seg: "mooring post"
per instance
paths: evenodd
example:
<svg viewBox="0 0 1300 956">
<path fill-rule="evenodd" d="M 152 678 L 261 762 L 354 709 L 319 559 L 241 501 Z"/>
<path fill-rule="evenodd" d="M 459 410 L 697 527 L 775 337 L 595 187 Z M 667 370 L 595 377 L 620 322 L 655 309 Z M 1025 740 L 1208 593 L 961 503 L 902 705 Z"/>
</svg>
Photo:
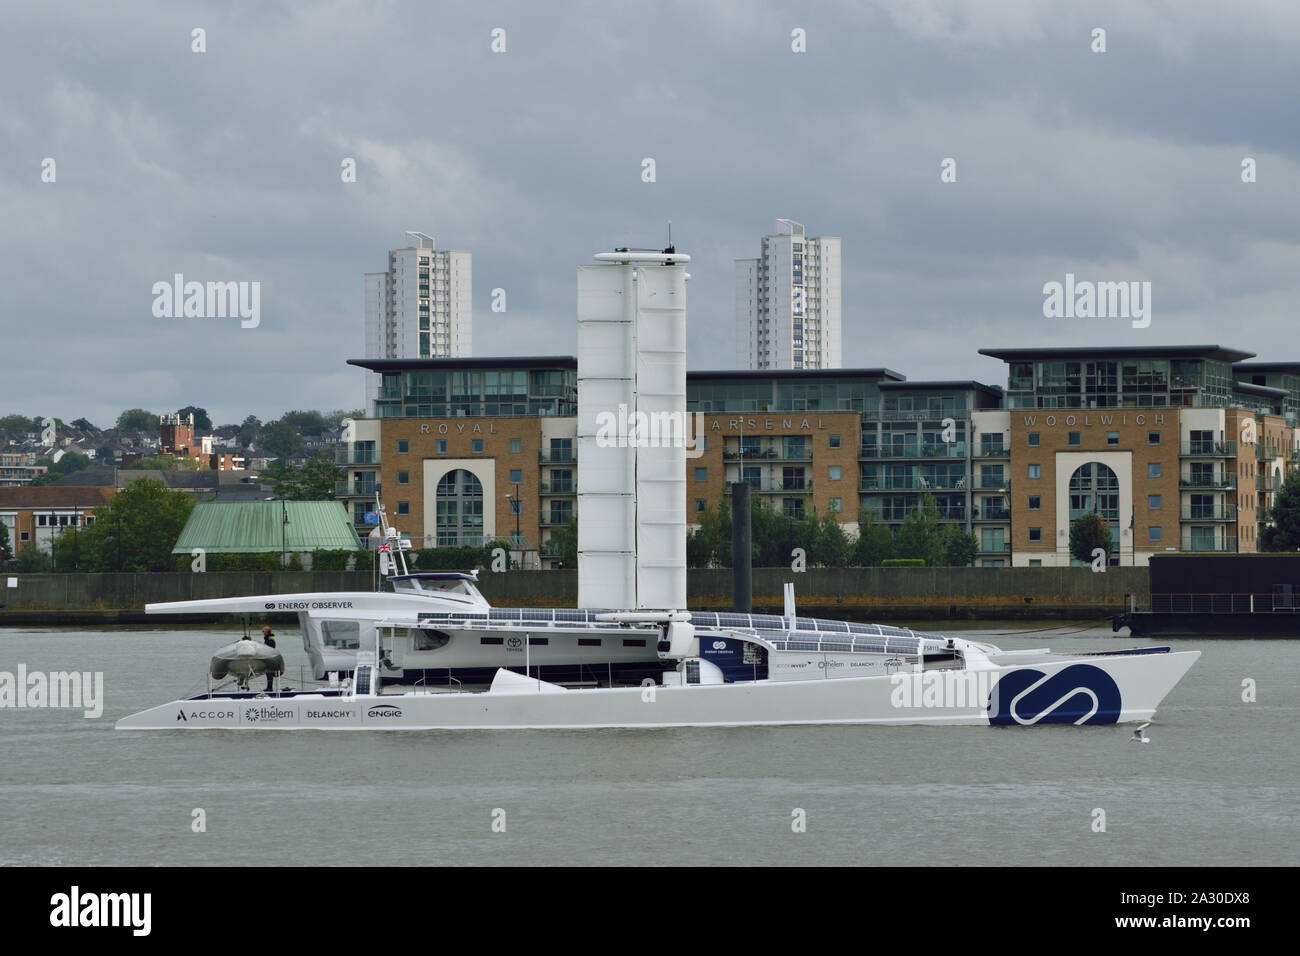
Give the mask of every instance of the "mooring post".
<svg viewBox="0 0 1300 956">
<path fill-rule="evenodd" d="M 750 487 L 747 482 L 742 481 L 733 484 L 731 489 L 732 509 L 733 581 L 733 609 L 738 612 L 752 613 L 752 552 Z"/>
</svg>

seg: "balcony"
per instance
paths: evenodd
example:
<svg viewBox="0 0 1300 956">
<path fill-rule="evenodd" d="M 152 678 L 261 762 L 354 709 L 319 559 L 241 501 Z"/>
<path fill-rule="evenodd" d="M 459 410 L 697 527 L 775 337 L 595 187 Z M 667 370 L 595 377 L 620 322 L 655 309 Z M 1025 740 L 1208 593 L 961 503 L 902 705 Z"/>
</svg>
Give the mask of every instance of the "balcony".
<svg viewBox="0 0 1300 956">
<path fill-rule="evenodd" d="M 994 556 L 1010 554 L 1010 543 L 1005 543 L 998 545 L 987 546 L 981 543 L 978 553 L 981 555 Z"/>
<path fill-rule="evenodd" d="M 972 507 L 972 520 L 976 522 L 1002 522 L 1009 521 L 1011 517 L 1010 508 Z"/>
<path fill-rule="evenodd" d="M 577 458 L 576 450 L 564 450 L 554 449 L 550 451 L 539 451 L 539 461 L 543 464 L 566 464 L 576 462 Z"/>
<path fill-rule="evenodd" d="M 539 520 L 539 526 L 542 528 L 553 528 L 566 526 L 574 516 L 573 513 L 567 513 L 551 514 L 547 513 L 542 515 Z"/>
<path fill-rule="evenodd" d="M 889 447 L 877 445 L 863 445 L 860 449 L 859 459 L 923 459 L 946 458 L 964 458 L 966 454 L 965 442 L 954 442 L 952 443 L 923 446 L 909 445 L 901 447 Z"/>
<path fill-rule="evenodd" d="M 1237 486 L 1235 474 L 1226 474 L 1217 477 L 1213 475 L 1195 475 L 1185 474 L 1180 476 L 1180 488 L 1187 489 L 1226 490 L 1235 490 Z"/>
<path fill-rule="evenodd" d="M 968 484 L 965 476 L 934 476 L 924 477 L 920 476 L 900 477 L 886 476 L 875 478 L 860 478 L 860 491 L 914 490 L 918 491 L 939 490 L 964 490 Z"/>
<path fill-rule="evenodd" d="M 1235 553 L 1237 549 L 1237 538 L 1233 536 L 1217 537 L 1211 540 L 1199 539 L 1194 539 L 1190 536 L 1183 536 L 1180 550 L 1188 552 L 1206 552 Z"/>
<path fill-rule="evenodd" d="M 372 496 L 381 492 L 381 483 L 377 481 L 336 481 L 334 493 L 336 497 Z"/>
<path fill-rule="evenodd" d="M 1220 441 L 1198 441 L 1180 442 L 1180 457 L 1237 457 L 1237 444 L 1236 440 Z"/>
<path fill-rule="evenodd" d="M 576 494 L 576 488 L 573 482 L 554 483 L 548 482 L 542 482 L 540 486 L 540 494 L 546 496 L 571 496 Z"/>
<path fill-rule="evenodd" d="M 1185 506 L 1179 514 L 1182 521 L 1235 521 L 1237 517 L 1237 506 L 1230 504 L 1202 506 Z"/>
<path fill-rule="evenodd" d="M 1256 475 L 1255 480 L 1255 487 L 1258 492 L 1263 493 L 1275 493 L 1280 490 L 1282 483 L 1280 477 L 1260 475 Z"/>
<path fill-rule="evenodd" d="M 779 479 L 777 480 L 763 481 L 755 483 L 752 479 L 748 483 L 752 490 L 767 494 L 795 494 L 800 495 L 812 493 L 813 479 Z"/>
<path fill-rule="evenodd" d="M 974 454 L 976 458 L 985 459 L 1010 458 L 1010 448 L 1001 446 L 991 448 L 982 448 Z"/>
<path fill-rule="evenodd" d="M 1276 446 L 1272 445 L 1256 444 L 1256 456 L 1257 460 L 1269 460 L 1274 459 L 1282 455 L 1283 451 Z"/>
<path fill-rule="evenodd" d="M 345 444 L 336 446 L 334 460 L 336 464 L 346 466 L 374 466 L 380 464 L 380 452 L 376 449 L 356 449 L 350 448 Z"/>
<path fill-rule="evenodd" d="M 807 462 L 812 461 L 812 451 L 808 448 L 798 451 L 791 451 L 787 453 L 784 449 L 776 448 L 767 449 L 724 450 L 723 455 L 724 460 L 731 461 L 739 460 L 750 461 L 784 461 Z"/>
<path fill-rule="evenodd" d="M 995 476 L 981 475 L 979 479 L 978 484 L 974 486 L 981 490 L 1009 490 L 1011 485 L 1010 478 L 1005 476 Z"/>
</svg>

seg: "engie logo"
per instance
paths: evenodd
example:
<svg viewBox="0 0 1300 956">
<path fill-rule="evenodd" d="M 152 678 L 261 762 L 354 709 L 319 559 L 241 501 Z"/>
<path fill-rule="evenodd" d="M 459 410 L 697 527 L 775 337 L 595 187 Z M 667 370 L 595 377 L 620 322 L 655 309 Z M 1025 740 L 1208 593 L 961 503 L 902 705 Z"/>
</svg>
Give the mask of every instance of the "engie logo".
<svg viewBox="0 0 1300 956">
<path fill-rule="evenodd" d="M 131 927 L 135 936 L 149 936 L 151 929 L 151 893 L 81 893 L 78 886 L 73 885 L 68 893 L 56 893 L 50 899 L 51 906 L 50 925 L 54 927 Z"/>
<path fill-rule="evenodd" d="M 993 725 L 1031 725 L 1041 723 L 1064 723 L 1081 725 L 1112 724 L 1117 722 L 1122 706 L 1120 691 L 1113 678 L 1101 668 L 1087 664 L 1073 664 L 1048 677 L 1044 672 L 1029 668 L 1015 670 L 1001 677 L 988 698 L 989 722 Z"/>
</svg>

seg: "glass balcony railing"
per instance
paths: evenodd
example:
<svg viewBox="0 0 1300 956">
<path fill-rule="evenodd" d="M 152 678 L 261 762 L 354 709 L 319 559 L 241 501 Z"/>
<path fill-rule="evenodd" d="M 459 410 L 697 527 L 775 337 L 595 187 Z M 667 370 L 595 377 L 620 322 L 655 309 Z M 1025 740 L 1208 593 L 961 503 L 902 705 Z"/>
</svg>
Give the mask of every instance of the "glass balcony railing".
<svg viewBox="0 0 1300 956">
<path fill-rule="evenodd" d="M 381 482 L 373 481 L 368 482 L 351 480 L 352 481 L 339 481 L 335 483 L 335 497 L 355 496 L 359 495 L 366 496 L 371 496 L 381 492 Z"/>
<path fill-rule="evenodd" d="M 1232 521 L 1237 519 L 1237 506 L 1229 504 L 1199 506 L 1195 505 L 1182 507 L 1180 514 L 1181 519 L 1187 521 Z"/>
<path fill-rule="evenodd" d="M 1235 553 L 1237 549 L 1237 538 L 1233 536 L 1226 536 L 1210 538 L 1205 537 L 1183 536 L 1180 550 L 1192 552 L 1208 552 Z"/>
<path fill-rule="evenodd" d="M 1182 474 L 1180 478 L 1180 487 L 1192 489 L 1223 490 L 1233 490 L 1237 487 L 1236 474 L 1225 474 L 1218 476 L 1211 474 Z"/>
<path fill-rule="evenodd" d="M 1237 457 L 1237 443 L 1233 440 L 1222 441 L 1199 440 L 1180 443 L 1180 457 Z"/>
</svg>

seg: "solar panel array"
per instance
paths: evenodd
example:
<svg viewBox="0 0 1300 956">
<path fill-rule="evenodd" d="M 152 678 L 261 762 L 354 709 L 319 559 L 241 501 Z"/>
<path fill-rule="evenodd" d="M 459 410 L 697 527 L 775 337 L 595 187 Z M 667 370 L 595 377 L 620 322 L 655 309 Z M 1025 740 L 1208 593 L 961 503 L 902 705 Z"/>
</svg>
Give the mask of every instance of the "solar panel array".
<svg viewBox="0 0 1300 956">
<path fill-rule="evenodd" d="M 920 647 L 939 650 L 947 640 L 942 636 L 885 625 L 848 622 L 808 617 L 787 618 L 782 616 L 728 612 L 691 612 L 691 624 L 703 631 L 753 631 L 778 649 L 796 651 L 901 654 L 916 655 Z M 425 624 L 461 624 L 478 629 L 495 623 L 548 627 L 579 625 L 592 628 L 615 629 L 624 626 L 616 622 L 599 621 L 597 617 L 616 612 L 601 610 L 514 608 L 494 608 L 486 612 L 421 612 L 418 619 Z"/>
</svg>

